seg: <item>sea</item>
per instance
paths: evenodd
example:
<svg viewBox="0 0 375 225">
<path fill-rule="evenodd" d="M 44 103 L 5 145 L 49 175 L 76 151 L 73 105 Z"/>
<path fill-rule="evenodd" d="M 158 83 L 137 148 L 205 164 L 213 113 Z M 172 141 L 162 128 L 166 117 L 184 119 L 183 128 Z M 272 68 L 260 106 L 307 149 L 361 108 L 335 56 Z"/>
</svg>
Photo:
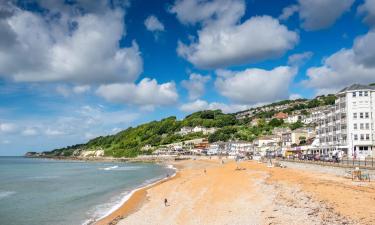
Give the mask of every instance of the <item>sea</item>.
<svg viewBox="0 0 375 225">
<path fill-rule="evenodd" d="M 128 199 L 132 190 L 148 185 L 173 174 L 173 168 L 151 163 L 121 163 L 70 161 L 16 157 L 0 157 L 0 225 L 77 225 L 90 224 L 94 221 L 104 217 L 113 211 Z"/>
</svg>

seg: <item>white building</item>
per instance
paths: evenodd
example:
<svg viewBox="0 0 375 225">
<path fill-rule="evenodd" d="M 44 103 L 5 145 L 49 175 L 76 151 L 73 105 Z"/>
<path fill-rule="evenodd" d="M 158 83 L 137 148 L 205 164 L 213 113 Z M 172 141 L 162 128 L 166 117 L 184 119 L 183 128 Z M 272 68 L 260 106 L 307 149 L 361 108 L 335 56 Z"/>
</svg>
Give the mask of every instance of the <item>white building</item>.
<svg viewBox="0 0 375 225">
<path fill-rule="evenodd" d="M 322 114 L 320 121 L 318 123 L 318 136 L 320 144 L 319 153 L 324 154 L 333 154 L 336 152 L 341 151 L 349 157 L 358 158 L 371 157 L 375 157 L 375 130 L 374 132 L 375 124 L 375 87 L 355 84 L 342 90 L 336 94 L 337 98 L 335 105 L 321 112 Z"/>
<path fill-rule="evenodd" d="M 197 126 L 193 127 L 182 127 L 179 132 L 176 132 L 181 135 L 186 135 L 192 133 L 202 132 L 205 135 L 214 133 L 217 129 L 213 127 L 212 128 L 208 128 L 200 126 Z"/>
<path fill-rule="evenodd" d="M 239 155 L 245 155 L 253 150 L 253 146 L 252 143 L 243 141 L 235 141 L 233 142 L 229 142 L 227 143 L 227 147 L 229 154 L 230 155 L 234 156 Z"/>
</svg>

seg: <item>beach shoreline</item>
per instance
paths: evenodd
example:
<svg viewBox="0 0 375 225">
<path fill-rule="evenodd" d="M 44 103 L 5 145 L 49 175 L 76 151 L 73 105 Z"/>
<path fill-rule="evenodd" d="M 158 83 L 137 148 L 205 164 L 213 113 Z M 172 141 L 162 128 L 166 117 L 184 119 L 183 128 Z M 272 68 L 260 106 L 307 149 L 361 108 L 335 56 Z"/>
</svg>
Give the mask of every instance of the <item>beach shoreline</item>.
<svg viewBox="0 0 375 225">
<path fill-rule="evenodd" d="M 111 210 L 106 214 L 100 218 L 96 221 L 92 221 L 90 224 L 99 225 L 116 224 L 119 220 L 124 218 L 132 213 L 138 209 L 146 199 L 147 190 L 156 186 L 169 181 L 173 179 L 177 178 L 179 169 L 175 167 L 173 163 L 169 163 L 163 162 L 164 166 L 165 166 L 174 170 L 174 173 L 164 178 L 159 179 L 149 184 L 144 185 L 136 188 L 131 191 L 125 196 L 123 198 L 119 206 Z"/>
<path fill-rule="evenodd" d="M 375 206 L 371 204 L 375 198 L 375 187 L 373 183 L 353 182 L 343 177 L 332 174 L 321 173 L 322 171 L 299 170 L 292 168 L 269 168 L 264 164 L 260 164 L 253 161 L 243 161 L 238 164 L 231 160 L 226 159 L 223 165 L 219 159 L 202 159 L 198 158 L 194 160 L 176 161 L 171 163 L 178 168 L 175 176 L 135 191 L 131 197 L 117 210 L 103 219 L 95 223 L 100 225 L 109 224 L 127 225 L 132 224 L 221 224 L 249 224 L 249 220 L 253 224 L 342 224 L 372 224 L 375 220 L 371 212 L 375 211 Z M 168 206 L 164 205 L 163 199 L 168 198 Z"/>
</svg>

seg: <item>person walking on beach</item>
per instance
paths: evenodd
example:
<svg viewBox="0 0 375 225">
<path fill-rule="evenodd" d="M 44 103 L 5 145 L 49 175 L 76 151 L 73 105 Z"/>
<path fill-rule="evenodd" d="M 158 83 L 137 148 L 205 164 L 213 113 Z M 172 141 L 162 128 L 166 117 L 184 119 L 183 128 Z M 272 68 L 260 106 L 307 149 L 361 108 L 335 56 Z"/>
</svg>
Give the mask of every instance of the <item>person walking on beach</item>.
<svg viewBox="0 0 375 225">
<path fill-rule="evenodd" d="M 165 207 L 166 206 L 168 206 L 168 201 L 166 197 L 164 200 Z"/>
<path fill-rule="evenodd" d="M 204 169 L 204 173 L 206 174 L 206 169 Z"/>
</svg>

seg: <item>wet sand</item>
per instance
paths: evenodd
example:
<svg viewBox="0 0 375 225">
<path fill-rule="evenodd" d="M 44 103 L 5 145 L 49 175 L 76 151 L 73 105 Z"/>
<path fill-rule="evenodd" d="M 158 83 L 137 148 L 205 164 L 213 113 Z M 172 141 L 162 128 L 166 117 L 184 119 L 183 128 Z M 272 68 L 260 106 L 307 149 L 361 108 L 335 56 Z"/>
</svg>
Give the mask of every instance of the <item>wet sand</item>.
<svg viewBox="0 0 375 225">
<path fill-rule="evenodd" d="M 226 162 L 223 166 L 219 160 L 188 160 L 173 163 L 180 170 L 175 177 L 169 180 L 138 191 L 118 210 L 97 224 L 138 224 L 242 224 L 375 224 L 375 183 L 361 182 L 354 182 L 350 179 L 333 175 L 310 171 L 285 168 L 269 168 L 265 165 L 250 161 L 240 162 L 240 170 L 236 170 L 236 162 Z M 168 199 L 168 207 L 164 206 L 164 198 Z"/>
</svg>

